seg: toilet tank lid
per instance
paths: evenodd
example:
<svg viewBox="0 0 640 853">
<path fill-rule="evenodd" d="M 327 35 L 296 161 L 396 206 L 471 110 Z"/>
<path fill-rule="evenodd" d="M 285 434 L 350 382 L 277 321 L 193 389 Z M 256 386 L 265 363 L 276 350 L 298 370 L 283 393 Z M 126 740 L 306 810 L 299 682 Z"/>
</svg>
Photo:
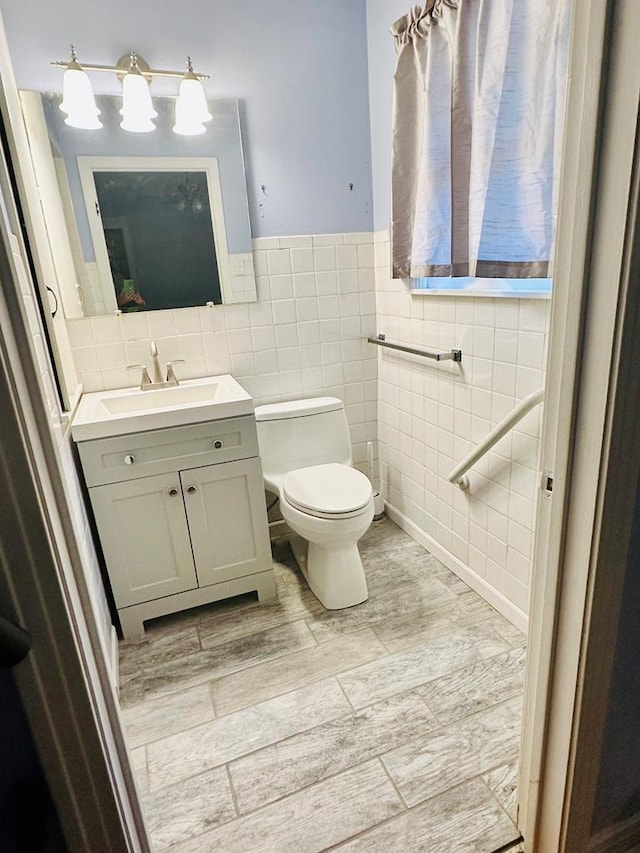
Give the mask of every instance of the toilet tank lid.
<svg viewBox="0 0 640 853">
<path fill-rule="evenodd" d="M 340 410 L 344 407 L 343 401 L 335 397 L 320 397 L 256 406 L 255 411 L 256 421 L 278 420 L 299 417 Z"/>
</svg>

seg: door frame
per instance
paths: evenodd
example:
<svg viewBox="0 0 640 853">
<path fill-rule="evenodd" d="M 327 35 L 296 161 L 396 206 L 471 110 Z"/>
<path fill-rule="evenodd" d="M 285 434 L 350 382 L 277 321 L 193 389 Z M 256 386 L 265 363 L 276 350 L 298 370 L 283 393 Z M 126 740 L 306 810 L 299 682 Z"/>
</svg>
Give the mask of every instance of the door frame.
<svg viewBox="0 0 640 853">
<path fill-rule="evenodd" d="M 542 473 L 553 478 L 553 492 L 539 501 L 532 585 L 518 820 L 530 853 L 579 853 L 598 848 L 591 831 L 618 620 L 640 469 L 640 424 L 630 414 L 640 399 L 640 374 L 633 356 L 633 336 L 640 336 L 637 287 L 632 286 L 638 207 L 637 132 L 640 74 L 637 60 L 640 26 L 635 0 L 582 0 L 574 3 L 571 64 L 549 352 L 542 444 Z"/>
<path fill-rule="evenodd" d="M 12 670 L 69 850 L 131 851 L 149 853 L 150 848 L 120 720 L 118 703 L 93 610 L 73 521 L 74 508 L 68 501 L 60 449 L 68 444 L 68 422 L 53 387 L 53 365 L 44 344 L 45 328 L 36 307 L 36 284 L 32 279 L 7 163 L 0 148 L 0 604 L 3 614 L 29 631 L 34 641 L 29 655 Z M 24 127 L 3 24 L 0 18 L 0 110 L 14 168 L 22 150 L 22 175 L 16 178 L 33 240 L 41 241 L 46 228 L 40 207 L 27 192 L 27 176 L 35 187 L 27 151 L 15 140 Z M 36 258 L 36 270 L 43 271 Z"/>
<path fill-rule="evenodd" d="M 2 414 L 0 418 L 0 598 L 4 614 L 30 632 L 34 643 L 29 655 L 13 671 L 69 850 L 148 851 L 149 847 L 119 718 L 118 706 L 91 606 L 66 494 L 41 375 L 14 256 L 25 256 L 22 241 L 8 231 L 5 215 L 0 216 L 0 394 Z M 11 204 L 4 160 L 0 160 L 4 208 Z M 21 285 L 29 285 L 28 272 Z"/>
</svg>

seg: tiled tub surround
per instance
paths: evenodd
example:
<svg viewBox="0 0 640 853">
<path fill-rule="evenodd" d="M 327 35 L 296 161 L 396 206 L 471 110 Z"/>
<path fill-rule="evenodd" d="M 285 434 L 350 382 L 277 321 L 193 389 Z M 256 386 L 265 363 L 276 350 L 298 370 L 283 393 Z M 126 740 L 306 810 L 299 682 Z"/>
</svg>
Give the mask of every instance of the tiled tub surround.
<svg viewBox="0 0 640 853">
<path fill-rule="evenodd" d="M 278 545 L 274 557 L 279 600 L 264 607 L 246 597 L 157 621 L 141 643 L 121 645 L 123 717 L 155 851 L 170 848 L 180 853 L 297 851 L 315 853 L 323 850 L 452 853 L 492 851 L 519 836 L 513 822 L 524 660 L 524 635 L 389 520 L 375 523 L 360 544 L 370 587 L 370 600 L 356 608 L 330 612 L 321 607 L 299 576 L 286 545 Z"/>
<path fill-rule="evenodd" d="M 412 296 L 403 282 L 389 278 L 389 245 L 386 233 L 375 234 L 377 328 L 391 339 L 434 349 L 460 348 L 463 352 L 463 364 L 441 363 L 381 350 L 378 357 L 379 393 L 378 429 L 381 487 L 393 518 L 520 627 L 526 627 L 535 509 L 539 484 L 538 463 L 541 408 L 535 409 L 469 471 L 470 491 L 464 492 L 449 483 L 446 475 L 521 399 L 544 385 L 549 311 L 549 300 L 457 296 Z"/>
<path fill-rule="evenodd" d="M 140 372 L 127 370 L 128 364 L 149 362 L 149 340 L 156 339 L 161 360 L 186 359 L 174 369 L 180 379 L 230 372 L 260 404 L 305 396 L 336 395 L 345 401 L 356 464 L 364 463 L 367 441 L 376 441 L 377 407 L 377 356 L 363 340 L 375 331 L 375 308 L 373 235 L 368 233 L 254 239 L 254 262 L 257 275 L 258 303 L 150 312 L 72 320 L 68 324 L 74 359 L 86 392 L 136 385 Z"/>
</svg>

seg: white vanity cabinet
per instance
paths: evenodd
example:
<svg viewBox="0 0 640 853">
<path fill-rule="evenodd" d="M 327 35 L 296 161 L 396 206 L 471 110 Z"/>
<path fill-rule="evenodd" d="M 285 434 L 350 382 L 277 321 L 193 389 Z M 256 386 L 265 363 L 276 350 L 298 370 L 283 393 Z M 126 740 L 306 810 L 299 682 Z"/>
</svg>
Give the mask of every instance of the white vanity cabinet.
<svg viewBox="0 0 640 853">
<path fill-rule="evenodd" d="M 125 640 L 142 635 L 144 620 L 249 591 L 257 591 L 260 600 L 272 598 L 275 593 L 261 466 L 258 458 L 255 419 L 251 416 L 79 442 L 78 447 Z"/>
</svg>

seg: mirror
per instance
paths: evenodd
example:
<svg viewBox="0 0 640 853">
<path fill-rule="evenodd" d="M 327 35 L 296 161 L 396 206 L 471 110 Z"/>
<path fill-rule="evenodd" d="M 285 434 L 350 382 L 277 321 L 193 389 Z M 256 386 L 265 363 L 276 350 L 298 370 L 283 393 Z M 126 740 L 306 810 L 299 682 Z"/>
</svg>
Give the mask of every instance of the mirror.
<svg viewBox="0 0 640 853">
<path fill-rule="evenodd" d="M 226 285 L 226 301 L 230 302 L 229 283 L 223 276 L 229 265 L 217 159 L 181 158 L 125 157 L 77 157 L 81 183 L 95 257 L 102 300 L 108 311 L 118 308 L 124 312 L 186 307 L 222 302 L 223 284 Z"/>
<path fill-rule="evenodd" d="M 59 282 L 66 317 L 92 316 L 120 311 L 139 311 L 257 300 L 246 187 L 237 100 L 215 100 L 208 105 L 213 116 L 205 134 L 193 138 L 173 134 L 174 98 L 155 98 L 156 130 L 148 134 L 131 133 L 120 129 L 120 97 L 97 96 L 103 128 L 92 132 L 65 126 L 59 95 L 46 94 L 41 97 L 42 121 L 34 120 L 33 97 L 26 112 L 28 135 L 45 134 L 58 183 L 48 191 L 60 194 L 56 202 L 66 224 L 66 255 L 71 257 L 64 278 L 75 277 L 73 284 Z"/>
</svg>

